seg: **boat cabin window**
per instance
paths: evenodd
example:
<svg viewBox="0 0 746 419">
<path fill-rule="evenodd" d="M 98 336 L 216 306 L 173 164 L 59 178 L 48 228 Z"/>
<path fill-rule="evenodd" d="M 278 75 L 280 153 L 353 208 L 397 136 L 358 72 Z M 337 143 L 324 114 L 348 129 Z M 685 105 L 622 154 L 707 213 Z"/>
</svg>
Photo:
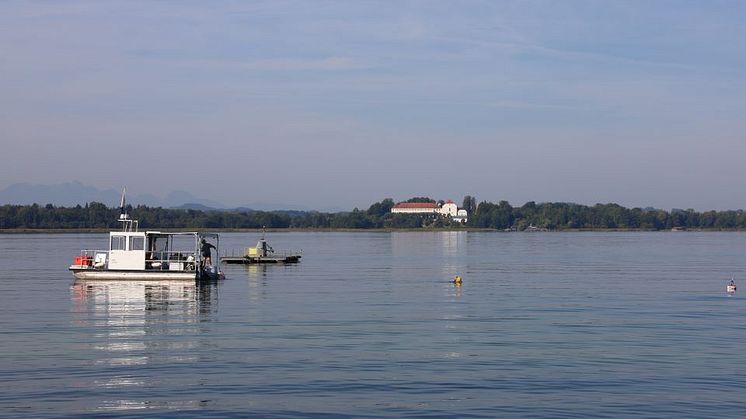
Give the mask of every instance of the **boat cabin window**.
<svg viewBox="0 0 746 419">
<path fill-rule="evenodd" d="M 130 240 L 129 245 L 129 250 L 144 250 L 144 237 L 143 237 L 131 236 L 133 237 L 129 237 Z"/>
<path fill-rule="evenodd" d="M 111 247 L 110 245 L 111 250 L 125 250 L 126 238 L 125 236 L 112 236 L 111 239 Z"/>
</svg>

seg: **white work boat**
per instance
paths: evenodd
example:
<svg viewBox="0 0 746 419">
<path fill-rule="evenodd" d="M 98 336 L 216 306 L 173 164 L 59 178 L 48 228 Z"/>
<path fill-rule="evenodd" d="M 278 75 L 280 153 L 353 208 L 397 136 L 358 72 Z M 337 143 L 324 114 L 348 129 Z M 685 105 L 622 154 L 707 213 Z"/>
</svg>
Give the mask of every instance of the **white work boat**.
<svg viewBox="0 0 746 419">
<path fill-rule="evenodd" d="M 731 281 L 726 287 L 726 292 L 730 294 L 735 293 L 737 289 L 737 287 L 734 281 L 732 279 Z"/>
<path fill-rule="evenodd" d="M 129 218 L 125 210 L 123 194 L 119 221 L 123 223 L 123 230 L 109 232 L 108 250 L 82 250 L 69 268 L 76 279 L 83 280 L 208 280 L 225 278 L 219 268 L 219 235 L 213 233 L 181 232 L 138 231 L 138 222 Z M 201 247 L 203 239 L 215 247 L 213 252 L 215 259 L 208 262 L 202 256 Z"/>
</svg>

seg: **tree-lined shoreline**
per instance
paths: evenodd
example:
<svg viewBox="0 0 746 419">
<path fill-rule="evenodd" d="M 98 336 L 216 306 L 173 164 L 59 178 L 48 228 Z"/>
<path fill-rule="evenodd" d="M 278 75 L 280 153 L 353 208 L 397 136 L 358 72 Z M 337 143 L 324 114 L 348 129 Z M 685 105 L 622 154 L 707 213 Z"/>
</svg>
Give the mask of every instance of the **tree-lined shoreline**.
<svg viewBox="0 0 746 419">
<path fill-rule="evenodd" d="M 636 231 L 658 231 L 676 229 L 701 230 L 746 230 L 746 212 L 738 210 L 696 212 L 692 209 L 668 211 L 650 208 L 626 208 L 617 204 L 597 204 L 592 206 L 560 202 L 536 203 L 532 201 L 515 208 L 506 201 L 495 203 L 484 201 L 478 204 L 472 196 L 466 196 L 462 207 L 469 209 L 468 223 L 461 223 L 437 214 L 392 214 L 393 200 L 388 198 L 373 204 L 366 210 L 355 209 L 351 211 L 333 213 L 310 211 L 239 211 L 176 209 L 142 206 L 126 207 L 132 218 L 139 220 L 140 229 L 207 229 L 227 231 L 249 231 L 265 228 L 279 230 L 384 230 L 463 229 L 518 231 L 550 230 L 555 231 Z M 70 207 L 47 205 L 0 205 L 0 232 L 41 232 L 106 231 L 120 227 L 117 221 L 120 210 L 96 202 Z M 428 198 L 417 197 L 409 201 L 420 202 Z"/>
</svg>

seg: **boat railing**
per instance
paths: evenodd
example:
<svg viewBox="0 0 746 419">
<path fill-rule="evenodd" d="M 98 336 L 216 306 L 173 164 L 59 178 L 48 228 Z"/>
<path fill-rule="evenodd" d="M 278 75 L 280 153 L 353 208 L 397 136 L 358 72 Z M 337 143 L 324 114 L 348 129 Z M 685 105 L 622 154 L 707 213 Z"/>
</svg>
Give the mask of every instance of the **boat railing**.
<svg viewBox="0 0 746 419">
<path fill-rule="evenodd" d="M 188 270 L 194 270 L 199 259 L 197 257 L 197 253 L 193 251 L 155 251 L 146 253 L 146 270 L 175 270 L 179 271 Z"/>
<path fill-rule="evenodd" d="M 158 251 L 146 252 L 145 259 L 145 266 L 146 270 L 195 270 L 198 260 L 196 251 Z M 107 269 L 109 261 L 109 250 L 83 249 L 75 259 L 73 265 L 83 267 L 90 269 Z"/>
<path fill-rule="evenodd" d="M 297 256 L 301 256 L 302 254 L 302 250 L 280 250 L 282 251 L 272 253 L 273 256 L 286 257 Z"/>
<path fill-rule="evenodd" d="M 73 264 L 79 266 L 97 269 L 104 269 L 108 264 L 108 259 L 109 250 L 84 249 L 80 251 L 80 255 L 76 257 Z"/>
<path fill-rule="evenodd" d="M 96 254 L 107 254 L 107 256 L 109 252 L 108 250 L 88 249 L 84 249 L 80 251 L 80 256 L 91 257 L 95 257 Z"/>
<path fill-rule="evenodd" d="M 302 256 L 302 250 L 292 250 L 282 249 L 278 251 L 267 251 L 267 257 L 280 257 L 284 258 L 298 256 Z M 235 249 L 221 253 L 221 257 L 246 257 L 250 255 L 249 248 L 239 250 Z"/>
</svg>

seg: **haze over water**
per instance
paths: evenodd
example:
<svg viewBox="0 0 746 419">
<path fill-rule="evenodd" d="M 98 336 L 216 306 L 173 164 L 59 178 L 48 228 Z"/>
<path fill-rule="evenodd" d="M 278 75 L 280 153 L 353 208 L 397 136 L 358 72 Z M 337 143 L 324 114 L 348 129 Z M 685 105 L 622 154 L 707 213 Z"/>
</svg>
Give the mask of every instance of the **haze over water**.
<svg viewBox="0 0 746 419">
<path fill-rule="evenodd" d="M 7 269 L 0 271 L 0 353 L 0 415 L 46 417 L 81 415 L 261 416 L 567 416 L 742 417 L 746 378 L 745 290 L 727 297 L 724 284 L 733 276 L 743 286 L 746 233 L 618 233 L 359 232 L 353 233 L 275 233 L 268 237 L 274 248 L 304 249 L 302 263 L 288 266 L 225 266 L 226 281 L 196 286 L 190 282 L 118 283 L 74 283 L 66 268 L 80 249 L 104 246 L 105 234 L 0 235 L 0 260 Z M 258 234 L 222 234 L 223 250 L 254 245 Z M 459 288 L 449 282 L 457 274 L 465 279 Z"/>
</svg>

